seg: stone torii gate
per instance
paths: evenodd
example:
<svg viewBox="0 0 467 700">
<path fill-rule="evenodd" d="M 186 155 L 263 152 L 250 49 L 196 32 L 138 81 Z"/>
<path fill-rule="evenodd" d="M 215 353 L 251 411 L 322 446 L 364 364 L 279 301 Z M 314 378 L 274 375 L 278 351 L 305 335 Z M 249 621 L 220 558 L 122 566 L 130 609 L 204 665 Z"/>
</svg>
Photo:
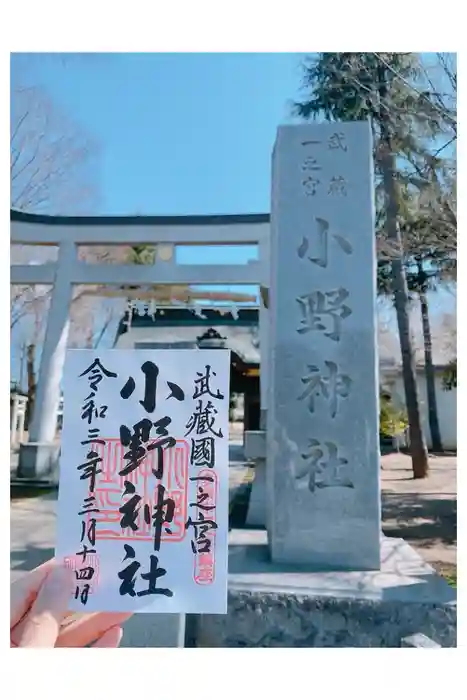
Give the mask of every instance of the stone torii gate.
<svg viewBox="0 0 467 700">
<path fill-rule="evenodd" d="M 39 478 L 51 475 L 57 467 L 59 447 L 54 441 L 61 380 L 69 329 L 69 317 L 73 285 L 179 285 L 259 285 L 263 290 L 269 287 L 269 214 L 193 216 L 78 217 L 34 215 L 10 210 L 11 243 L 17 245 L 58 246 L 58 261 L 39 265 L 11 265 L 11 284 L 28 284 L 53 285 L 52 295 L 42 352 L 34 414 L 29 433 L 29 441 L 20 445 L 19 473 L 22 477 Z M 212 245 L 258 245 L 258 258 L 245 264 L 205 265 L 201 264 L 178 264 L 176 260 L 176 247 L 183 245 L 195 246 Z M 77 246 L 130 246 L 145 245 L 163 246 L 165 254 L 152 265 L 116 264 L 92 264 L 78 259 Z M 260 340 L 262 351 L 261 392 L 261 409 L 266 409 L 267 339 L 267 323 L 263 292 L 260 315 Z"/>
</svg>

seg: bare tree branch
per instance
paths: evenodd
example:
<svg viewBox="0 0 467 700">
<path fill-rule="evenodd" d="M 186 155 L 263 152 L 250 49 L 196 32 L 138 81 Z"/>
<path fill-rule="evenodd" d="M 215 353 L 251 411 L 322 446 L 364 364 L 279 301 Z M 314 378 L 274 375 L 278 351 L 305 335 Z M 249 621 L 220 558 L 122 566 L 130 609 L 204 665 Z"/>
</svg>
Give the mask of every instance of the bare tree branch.
<svg viewBox="0 0 467 700">
<path fill-rule="evenodd" d="M 95 146 L 79 128 L 68 119 L 64 117 L 44 90 L 15 82 L 12 87 L 11 102 L 10 169 L 11 185 L 10 203 L 12 207 L 18 210 L 56 214 L 70 214 L 89 213 L 94 210 L 97 191 L 93 181 L 93 162 Z M 43 330 L 50 298 L 50 287 L 15 285 L 11 288 L 10 309 L 10 327 L 29 334 L 28 344 L 36 342 Z M 42 262 L 44 249 L 36 246 L 14 246 L 16 261 L 21 263 Z"/>
</svg>

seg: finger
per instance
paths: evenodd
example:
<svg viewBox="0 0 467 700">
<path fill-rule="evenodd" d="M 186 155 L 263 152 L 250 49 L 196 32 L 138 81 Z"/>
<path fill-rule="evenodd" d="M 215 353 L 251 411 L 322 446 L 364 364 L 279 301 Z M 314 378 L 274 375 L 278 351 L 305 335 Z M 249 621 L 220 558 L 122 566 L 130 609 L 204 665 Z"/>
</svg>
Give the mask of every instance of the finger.
<svg viewBox="0 0 467 700">
<path fill-rule="evenodd" d="M 79 617 L 61 630 L 55 646 L 58 647 L 85 647 L 101 637 L 109 630 L 113 627 L 120 625 L 131 617 L 132 613 L 95 613 Z"/>
<path fill-rule="evenodd" d="M 18 647 L 54 647 L 59 633 L 61 623 L 66 614 L 74 580 L 74 572 L 64 567 L 57 567 L 47 577 L 30 611 L 18 627 L 22 626 Z"/>
<path fill-rule="evenodd" d="M 55 559 L 51 559 L 42 565 L 18 578 L 11 586 L 10 605 L 10 628 L 17 624 L 29 609 L 37 596 L 37 592 L 41 587 L 45 579 L 56 564 Z"/>
<path fill-rule="evenodd" d="M 120 626 L 116 626 L 111 628 L 106 632 L 93 644 L 93 648 L 117 648 L 120 644 L 123 635 L 123 631 Z"/>
<path fill-rule="evenodd" d="M 25 619 L 23 618 L 10 632 L 10 640 L 13 646 L 18 646 L 25 627 Z M 60 631 L 67 625 L 72 621 L 75 614 L 69 611 L 68 611 L 63 619 L 60 627 Z"/>
</svg>

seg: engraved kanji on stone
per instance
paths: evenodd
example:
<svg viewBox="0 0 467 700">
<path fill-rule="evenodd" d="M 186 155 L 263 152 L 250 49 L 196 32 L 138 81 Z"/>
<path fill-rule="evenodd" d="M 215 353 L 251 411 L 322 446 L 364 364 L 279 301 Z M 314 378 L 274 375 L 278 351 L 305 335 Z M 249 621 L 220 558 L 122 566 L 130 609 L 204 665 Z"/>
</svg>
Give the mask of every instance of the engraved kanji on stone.
<svg viewBox="0 0 467 700">
<path fill-rule="evenodd" d="M 343 176 L 333 176 L 330 181 L 328 190 L 328 194 L 334 195 L 338 195 L 347 196 L 347 182 Z"/>
<path fill-rule="evenodd" d="M 315 217 L 315 221 L 317 225 L 318 253 L 317 257 L 308 256 L 308 260 L 324 268 L 328 266 L 329 230 L 330 225 L 328 221 L 319 217 Z M 348 255 L 352 254 L 353 249 L 350 243 L 343 237 L 337 234 L 332 234 L 332 238 L 336 241 L 343 252 Z M 298 257 L 303 259 L 310 248 L 309 239 L 304 236 L 302 242 L 297 250 Z"/>
<path fill-rule="evenodd" d="M 318 171 L 322 170 L 322 168 L 318 163 L 317 159 L 312 156 L 307 156 L 304 160 L 302 164 L 302 170 L 307 171 Z"/>
<path fill-rule="evenodd" d="M 325 374 L 321 374 L 319 367 L 312 365 L 308 365 L 309 373 L 300 379 L 305 388 L 301 395 L 297 398 L 300 400 L 306 400 L 310 413 L 315 413 L 315 398 L 321 396 L 328 400 L 330 413 L 332 418 L 336 417 L 338 405 L 338 398 L 348 398 L 352 384 L 351 378 L 347 375 L 339 373 L 337 363 L 330 361 L 324 361 L 327 371 Z"/>
<path fill-rule="evenodd" d="M 301 482 L 305 479 L 308 479 L 308 488 L 313 493 L 316 489 L 334 487 L 354 488 L 354 485 L 347 472 L 348 459 L 339 456 L 338 446 L 335 443 L 326 441 L 323 443 L 312 437 L 308 442 L 308 450 L 301 454 L 303 462 L 298 469 L 296 475 L 297 481 Z"/>
<path fill-rule="evenodd" d="M 320 183 L 320 180 L 311 176 L 309 176 L 302 180 L 302 185 L 306 196 L 314 196 L 317 191 L 317 187 Z"/>
<path fill-rule="evenodd" d="M 325 293 L 318 291 L 307 294 L 297 298 L 302 315 L 299 328 L 297 328 L 297 332 L 301 334 L 316 330 L 323 331 L 325 336 L 337 342 L 340 340 L 342 320 L 351 315 L 352 311 L 348 306 L 342 303 L 348 298 L 349 294 L 347 290 L 342 288 Z M 323 322 L 326 316 L 330 322 L 330 328 Z"/>
<path fill-rule="evenodd" d="M 346 152 L 348 150 L 345 141 L 345 137 L 344 133 L 340 132 L 336 132 L 330 136 L 328 142 L 328 150 L 341 150 Z"/>
</svg>

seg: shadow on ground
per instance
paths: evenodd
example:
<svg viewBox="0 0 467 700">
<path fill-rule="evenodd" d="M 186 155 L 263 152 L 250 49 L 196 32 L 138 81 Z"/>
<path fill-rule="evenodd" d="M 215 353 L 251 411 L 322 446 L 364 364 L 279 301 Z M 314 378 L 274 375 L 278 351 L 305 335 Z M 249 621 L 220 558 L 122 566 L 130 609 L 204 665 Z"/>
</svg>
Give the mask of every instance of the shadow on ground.
<svg viewBox="0 0 467 700">
<path fill-rule="evenodd" d="M 405 455 L 410 457 L 411 453 L 409 449 L 403 447 L 397 450 L 392 444 L 387 443 L 380 443 L 380 452 L 381 456 L 390 455 L 396 455 L 400 454 Z M 428 454 L 430 458 L 438 458 L 453 457 L 457 456 L 457 450 L 444 450 L 441 452 L 435 452 L 430 450 Z"/>
<path fill-rule="evenodd" d="M 382 509 L 383 533 L 392 537 L 402 537 L 408 540 L 429 540 L 426 546 L 437 543 L 449 545 L 455 545 L 457 541 L 457 499 L 453 497 L 441 498 L 435 494 L 430 498 L 430 494 L 420 495 L 386 492 L 382 491 Z"/>
<path fill-rule="evenodd" d="M 40 498 L 44 500 L 57 500 L 58 490 L 56 486 L 38 488 L 33 486 L 19 485 L 10 485 L 10 500 L 13 501 L 20 499 L 36 498 Z"/>
<path fill-rule="evenodd" d="M 240 529 L 245 527 L 248 511 L 250 496 L 251 494 L 252 482 L 243 483 L 237 490 L 230 503 L 229 510 L 229 531 L 232 529 Z"/>
<path fill-rule="evenodd" d="M 421 547 L 425 546 L 429 547 L 437 544 L 456 545 L 457 541 L 457 500 L 455 496 L 441 498 L 435 493 L 431 498 L 430 494 L 401 494 L 382 490 L 382 524 L 384 534 L 391 537 L 400 537 L 409 541 L 414 540 Z M 243 484 L 237 491 L 230 505 L 229 528 L 245 528 L 251 490 L 251 484 Z"/>
<path fill-rule="evenodd" d="M 28 548 L 10 551 L 10 569 L 17 571 L 29 571 L 39 566 L 54 556 L 54 548 L 29 546 Z"/>
</svg>

